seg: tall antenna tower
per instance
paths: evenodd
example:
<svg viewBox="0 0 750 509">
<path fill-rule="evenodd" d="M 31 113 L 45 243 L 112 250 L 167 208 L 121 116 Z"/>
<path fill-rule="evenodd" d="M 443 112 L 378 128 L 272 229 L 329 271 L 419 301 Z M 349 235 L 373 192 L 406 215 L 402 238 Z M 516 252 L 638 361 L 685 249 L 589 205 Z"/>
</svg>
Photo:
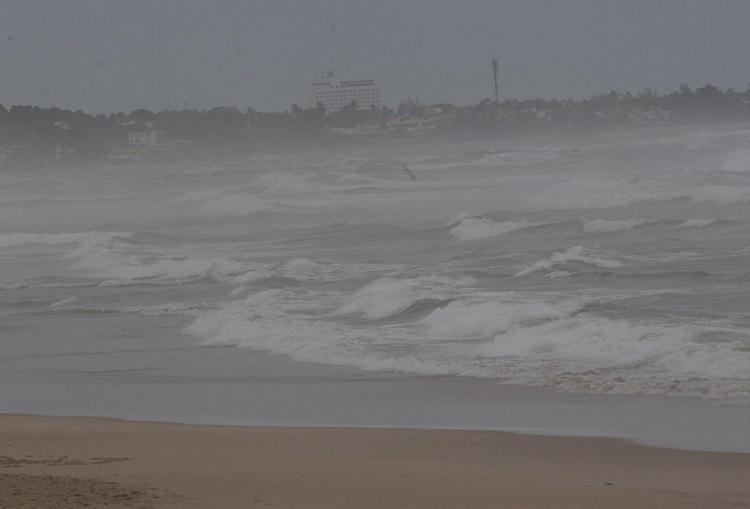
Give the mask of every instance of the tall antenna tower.
<svg viewBox="0 0 750 509">
<path fill-rule="evenodd" d="M 499 93 L 498 82 L 499 64 L 497 58 L 493 58 L 492 63 L 494 82 L 494 91 L 495 103 L 498 104 L 499 102 Z"/>
</svg>

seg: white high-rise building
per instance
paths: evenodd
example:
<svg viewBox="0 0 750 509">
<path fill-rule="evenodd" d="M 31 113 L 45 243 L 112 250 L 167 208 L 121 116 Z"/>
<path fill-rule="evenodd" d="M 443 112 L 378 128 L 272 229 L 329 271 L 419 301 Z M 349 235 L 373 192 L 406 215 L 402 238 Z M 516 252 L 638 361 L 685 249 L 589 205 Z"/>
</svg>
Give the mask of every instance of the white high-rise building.
<svg viewBox="0 0 750 509">
<path fill-rule="evenodd" d="M 313 107 L 320 103 L 324 105 L 328 111 L 337 111 L 355 101 L 359 110 L 369 109 L 373 106 L 380 108 L 381 104 L 380 90 L 374 79 L 339 81 L 337 72 L 329 71 L 322 74 L 324 80 L 312 84 L 313 90 L 313 98 L 312 103 Z"/>
</svg>

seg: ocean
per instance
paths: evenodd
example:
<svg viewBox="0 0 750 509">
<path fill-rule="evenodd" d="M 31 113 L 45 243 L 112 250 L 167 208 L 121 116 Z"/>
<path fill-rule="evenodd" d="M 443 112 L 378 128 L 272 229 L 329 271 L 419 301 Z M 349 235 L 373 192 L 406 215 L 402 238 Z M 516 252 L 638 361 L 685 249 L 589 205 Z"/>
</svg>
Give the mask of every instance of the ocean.
<svg viewBox="0 0 750 509">
<path fill-rule="evenodd" d="M 695 420 L 706 410 L 730 416 L 733 443 L 750 449 L 750 388 L 750 124 L 647 127 L 594 133 L 570 133 L 458 142 L 391 141 L 369 146 L 266 153 L 214 162 L 151 163 L 0 171 L 0 411 L 97 415 L 201 422 L 452 426 L 530 429 L 518 415 L 482 418 L 483 411 L 503 404 L 501 388 L 525 387 L 562 413 L 551 401 L 597 402 L 615 412 L 616 402 L 648 401 L 649 410 L 691 403 Z M 533 415 L 537 429 L 560 431 L 554 412 Z M 398 380 L 401 390 L 374 394 L 371 387 Z M 413 405 L 422 408 L 421 420 L 398 419 Z M 335 412 L 341 401 L 360 409 L 356 415 Z M 631 435 L 590 425 L 587 432 Z M 308 393 L 322 379 L 327 385 L 322 392 Z"/>
</svg>

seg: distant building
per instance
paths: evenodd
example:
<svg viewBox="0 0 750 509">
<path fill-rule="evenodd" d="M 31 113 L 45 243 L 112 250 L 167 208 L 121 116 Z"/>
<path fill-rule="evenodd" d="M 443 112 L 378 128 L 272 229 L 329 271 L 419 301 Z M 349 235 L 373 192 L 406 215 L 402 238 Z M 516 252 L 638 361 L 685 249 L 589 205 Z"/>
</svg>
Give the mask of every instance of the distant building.
<svg viewBox="0 0 750 509">
<path fill-rule="evenodd" d="M 374 79 L 339 81 L 337 72 L 329 71 L 321 73 L 324 80 L 312 84 L 313 90 L 313 107 L 319 103 L 323 104 L 328 111 L 337 111 L 355 101 L 358 109 L 363 110 L 373 107 L 381 108 L 381 99 L 380 90 Z"/>
<path fill-rule="evenodd" d="M 153 131 L 141 131 L 129 133 L 128 138 L 129 145 L 145 145 L 147 146 L 160 144 L 166 141 L 165 131 L 151 130 Z"/>
</svg>

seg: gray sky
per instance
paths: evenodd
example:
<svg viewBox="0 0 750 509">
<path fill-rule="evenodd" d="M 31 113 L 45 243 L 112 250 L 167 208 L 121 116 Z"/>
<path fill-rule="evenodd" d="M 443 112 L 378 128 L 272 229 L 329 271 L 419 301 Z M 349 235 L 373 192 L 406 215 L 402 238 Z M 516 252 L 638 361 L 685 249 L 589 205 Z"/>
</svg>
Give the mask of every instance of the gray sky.
<svg viewBox="0 0 750 509">
<path fill-rule="evenodd" d="M 426 101 L 475 102 L 492 94 L 490 59 L 496 54 L 502 66 L 502 97 L 580 97 L 614 89 L 637 91 L 646 87 L 668 92 L 684 82 L 694 86 L 708 83 L 745 90 L 750 76 L 750 0 L 187 0 L 0 0 L 0 104 L 55 105 L 97 112 L 127 111 L 140 107 L 158 109 L 223 105 L 250 106 L 262 110 L 285 109 L 293 102 L 306 103 L 309 85 L 324 67 L 339 67 L 344 78 L 377 78 L 386 102 L 393 105 L 406 96 Z"/>
</svg>

